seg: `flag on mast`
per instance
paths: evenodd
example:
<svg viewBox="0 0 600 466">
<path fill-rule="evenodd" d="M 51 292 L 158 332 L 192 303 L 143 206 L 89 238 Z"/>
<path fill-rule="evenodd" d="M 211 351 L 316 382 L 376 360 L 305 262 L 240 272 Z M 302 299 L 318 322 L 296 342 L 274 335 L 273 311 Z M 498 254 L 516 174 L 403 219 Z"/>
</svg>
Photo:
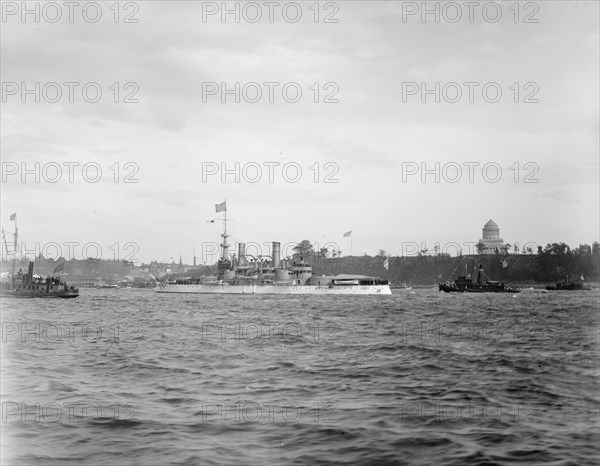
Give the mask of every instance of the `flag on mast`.
<svg viewBox="0 0 600 466">
<path fill-rule="evenodd" d="M 16 221 L 17 219 L 17 214 L 16 212 L 11 215 L 9 220 L 12 221 Z"/>
<path fill-rule="evenodd" d="M 217 213 L 224 211 L 226 212 L 227 210 L 226 205 L 226 201 L 223 202 L 219 204 L 215 204 L 215 208 Z"/>
<path fill-rule="evenodd" d="M 387 270 L 389 270 L 389 259 L 387 256 L 385 260 L 383 263 L 384 268 Z"/>
<path fill-rule="evenodd" d="M 347 231 L 349 232 L 345 232 L 343 235 L 343 237 L 350 237 L 352 232 L 353 231 Z"/>
<path fill-rule="evenodd" d="M 61 264 L 56 267 L 53 273 L 54 274 L 58 272 L 64 271 L 64 266 L 65 262 L 62 262 Z"/>
</svg>

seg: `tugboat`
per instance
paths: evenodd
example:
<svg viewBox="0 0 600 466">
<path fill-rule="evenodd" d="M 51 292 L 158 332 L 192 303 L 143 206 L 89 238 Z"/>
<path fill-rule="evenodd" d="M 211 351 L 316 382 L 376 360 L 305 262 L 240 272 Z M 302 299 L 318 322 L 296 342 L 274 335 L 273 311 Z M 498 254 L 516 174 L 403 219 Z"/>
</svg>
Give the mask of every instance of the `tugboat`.
<svg viewBox="0 0 600 466">
<path fill-rule="evenodd" d="M 315 276 L 312 272 L 312 267 L 300 257 L 294 260 L 280 260 L 280 242 L 272 242 L 272 255 L 254 257 L 246 253 L 245 243 L 239 243 L 237 256 L 228 254 L 227 213 L 226 202 L 216 205 L 216 212 L 224 212 L 224 231 L 222 235 L 221 252 L 216 276 L 197 279 L 190 278 L 159 282 L 155 289 L 156 293 L 203 293 L 226 294 L 294 294 L 317 295 L 392 295 L 388 280 L 360 275 Z"/>
<path fill-rule="evenodd" d="M 569 282 L 568 276 L 567 274 L 565 282 L 557 282 L 553 285 L 546 286 L 546 290 L 553 291 L 558 291 L 565 290 L 569 291 L 584 290 L 591 290 L 591 288 L 585 287 L 582 282 L 572 282 L 574 281 Z"/>
<path fill-rule="evenodd" d="M 517 293 L 521 291 L 516 288 L 505 286 L 503 282 L 485 279 L 486 276 L 482 265 L 479 265 L 479 269 L 476 271 L 477 279 L 474 283 L 472 277 L 465 274 L 460 276 L 453 282 L 448 281 L 443 284 L 439 284 L 439 291 L 448 292 L 461 292 L 482 293 L 486 292 L 501 293 Z"/>
<path fill-rule="evenodd" d="M 118 289 L 120 285 L 116 284 L 111 284 L 109 280 L 109 283 L 101 282 L 99 282 L 96 286 L 96 288 L 101 289 Z"/>
<path fill-rule="evenodd" d="M 27 274 L 24 274 L 19 271 L 17 274 L 12 274 L 8 282 L 3 282 L 0 291 L 1 297 L 28 297 L 32 298 L 36 297 L 45 298 L 74 298 L 79 296 L 79 289 L 70 286 L 59 277 L 53 277 L 49 276 L 44 279 L 41 277 L 33 275 L 34 262 L 30 261 Z"/>
<path fill-rule="evenodd" d="M 33 274 L 34 262 L 29 261 L 27 274 L 23 274 L 21 270 L 15 274 L 14 269 L 15 262 L 13 259 L 12 264 L 12 270 L 8 276 L 8 280 L 0 282 L 0 296 L 5 297 L 20 297 L 63 298 L 74 298 L 79 296 L 79 289 L 69 285 L 60 278 L 48 275 L 45 279 L 39 276 Z M 17 226 L 17 214 L 15 213 L 10 216 L 10 221 L 15 221 L 14 244 L 14 253 L 16 254 L 18 245 L 17 240 L 18 231 Z M 4 229 L 2 229 L 3 242 L 6 248 L 6 255 L 9 256 L 8 245 L 5 235 Z M 64 268 L 64 262 L 55 269 L 54 273 Z"/>
</svg>

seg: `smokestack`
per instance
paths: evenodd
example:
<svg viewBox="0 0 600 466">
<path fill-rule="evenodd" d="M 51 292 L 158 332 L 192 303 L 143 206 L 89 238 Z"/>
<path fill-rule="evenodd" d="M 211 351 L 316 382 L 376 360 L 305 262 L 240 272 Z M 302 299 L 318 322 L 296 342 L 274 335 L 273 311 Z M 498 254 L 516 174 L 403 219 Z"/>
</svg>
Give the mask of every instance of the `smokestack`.
<svg viewBox="0 0 600 466">
<path fill-rule="evenodd" d="M 33 280 L 32 281 L 34 266 L 34 262 L 30 261 L 28 265 L 29 265 L 27 277 L 27 283 L 30 284 L 31 284 Z"/>
<path fill-rule="evenodd" d="M 245 265 L 246 261 L 245 256 L 245 250 L 246 252 L 245 243 L 238 243 L 238 263 L 241 265 Z"/>
<path fill-rule="evenodd" d="M 272 245 L 272 257 L 273 267 L 276 268 L 280 268 L 280 243 L 278 242 L 273 242 Z"/>
</svg>

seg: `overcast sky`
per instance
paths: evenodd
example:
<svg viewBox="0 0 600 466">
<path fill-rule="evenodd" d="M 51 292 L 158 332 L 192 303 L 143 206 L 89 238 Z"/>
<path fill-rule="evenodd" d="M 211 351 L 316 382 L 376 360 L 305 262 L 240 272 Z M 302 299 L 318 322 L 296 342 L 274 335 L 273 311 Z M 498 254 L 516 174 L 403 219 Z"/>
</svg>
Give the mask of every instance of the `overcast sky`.
<svg viewBox="0 0 600 466">
<path fill-rule="evenodd" d="M 487 220 L 498 222 L 503 240 L 513 243 L 564 241 L 573 246 L 598 240 L 599 2 L 561 1 L 481 3 L 471 11 L 466 3 L 427 3 L 441 14 L 421 16 L 421 2 L 365 1 L 278 3 L 271 13 L 266 3 L 228 3 L 241 14 L 221 16 L 221 2 L 120 2 L 118 22 L 109 2 L 97 6 L 82 2 L 70 12 L 66 4 L 27 3 L 33 12 L 22 17 L 22 2 L 2 2 L 1 62 L 2 226 L 12 232 L 11 214 L 17 211 L 19 231 L 28 248 L 58 242 L 68 258 L 67 242 L 99 244 L 103 256 L 149 260 L 192 260 L 192 247 L 202 263 L 202 244 L 219 242 L 220 225 L 206 222 L 217 217 L 214 205 L 227 199 L 232 242 L 302 241 L 338 243 L 344 255 L 350 254 L 350 242 L 342 233 L 352 230 L 352 254 L 375 254 L 381 248 L 396 256 L 411 249 L 407 244 L 476 243 Z M 232 172 L 222 182 L 222 164 Z M 82 258 L 82 246 L 74 246 L 75 258 Z M 239 182 L 235 181 L 236 161 L 239 165 Z M 22 168 L 31 170 L 22 182 Z M 431 171 L 423 181 L 422 167 Z M 440 179 L 434 179 L 438 162 Z M 103 92 L 94 104 L 97 89 Z"/>
</svg>

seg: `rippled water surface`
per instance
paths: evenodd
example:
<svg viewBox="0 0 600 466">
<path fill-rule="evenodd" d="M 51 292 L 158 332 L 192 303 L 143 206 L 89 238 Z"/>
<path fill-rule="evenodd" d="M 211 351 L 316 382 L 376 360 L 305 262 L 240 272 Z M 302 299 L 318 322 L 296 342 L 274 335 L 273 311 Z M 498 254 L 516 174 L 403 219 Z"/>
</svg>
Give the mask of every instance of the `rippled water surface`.
<svg viewBox="0 0 600 466">
<path fill-rule="evenodd" d="M 25 464 L 119 465 L 124 464 L 528 464 L 565 465 L 599 464 L 599 394 L 598 291 L 545 293 L 528 289 L 519 294 L 441 294 L 433 290 L 402 291 L 388 297 L 325 297 L 158 295 L 150 290 L 86 290 L 75 300 L 2 300 L 2 465 Z"/>
</svg>

